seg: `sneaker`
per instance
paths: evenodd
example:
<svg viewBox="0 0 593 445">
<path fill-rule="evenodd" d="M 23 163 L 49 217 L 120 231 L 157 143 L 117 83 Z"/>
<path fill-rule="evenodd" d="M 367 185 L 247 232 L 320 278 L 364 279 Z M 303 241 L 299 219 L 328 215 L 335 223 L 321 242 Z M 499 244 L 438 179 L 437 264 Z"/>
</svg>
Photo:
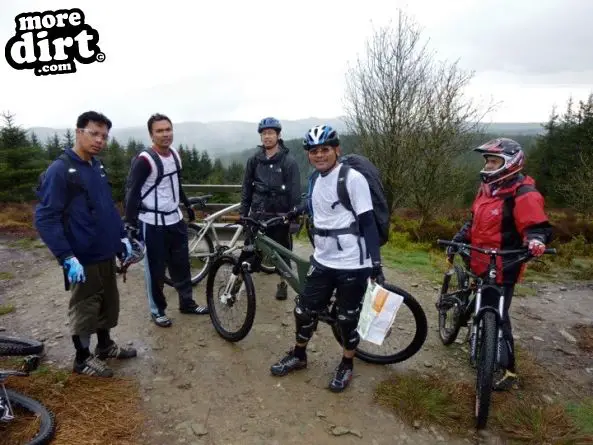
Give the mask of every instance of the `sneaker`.
<svg viewBox="0 0 593 445">
<path fill-rule="evenodd" d="M 194 305 L 196 306 L 184 307 L 183 307 L 179 309 L 181 313 L 185 314 L 189 314 L 202 315 L 209 314 L 209 308 L 206 306 Z"/>
<path fill-rule="evenodd" d="M 136 349 L 132 348 L 122 348 L 112 341 L 111 345 L 104 349 L 101 349 L 97 346 L 95 349 L 95 354 L 100 360 L 104 360 L 108 358 L 125 359 L 136 357 L 137 353 Z"/>
<path fill-rule="evenodd" d="M 494 382 L 493 389 L 497 391 L 507 391 L 513 388 L 517 388 L 517 382 L 518 378 L 517 374 L 513 373 L 508 370 L 506 370 L 502 378 Z"/>
<path fill-rule="evenodd" d="M 277 291 L 275 297 L 278 300 L 286 300 L 287 298 L 287 286 L 286 282 L 282 282 L 277 285 Z"/>
<path fill-rule="evenodd" d="M 352 379 L 353 375 L 353 369 L 348 367 L 341 362 L 336 369 L 334 374 L 329 384 L 329 389 L 333 392 L 340 392 L 346 389 Z"/>
<path fill-rule="evenodd" d="M 151 312 L 151 316 L 153 321 L 157 326 L 162 327 L 170 327 L 172 324 L 171 320 L 163 313 L 164 314 L 152 314 Z"/>
<path fill-rule="evenodd" d="M 270 370 L 273 375 L 278 376 L 283 376 L 293 371 L 303 369 L 307 367 L 307 361 L 305 358 L 304 360 L 300 359 L 294 355 L 294 350 L 291 349 L 280 361 L 271 366 Z"/>
<path fill-rule="evenodd" d="M 103 377 L 113 377 L 113 371 L 101 360 L 94 356 L 90 356 L 82 362 L 78 362 L 74 361 L 73 371 L 78 374 L 85 375 Z"/>
</svg>

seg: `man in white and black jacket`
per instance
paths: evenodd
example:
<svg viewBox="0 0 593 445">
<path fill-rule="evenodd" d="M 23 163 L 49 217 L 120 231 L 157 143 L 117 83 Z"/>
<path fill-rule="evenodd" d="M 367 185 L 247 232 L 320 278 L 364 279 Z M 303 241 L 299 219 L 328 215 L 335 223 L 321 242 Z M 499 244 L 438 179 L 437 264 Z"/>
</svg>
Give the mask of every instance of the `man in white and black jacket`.
<svg viewBox="0 0 593 445">
<path fill-rule="evenodd" d="M 283 376 L 294 370 L 306 368 L 307 364 L 306 347 L 314 332 L 319 311 L 325 310 L 335 288 L 337 304 L 338 323 L 344 346 L 342 358 L 329 384 L 329 390 L 336 392 L 343 391 L 351 381 L 353 374 L 353 358 L 360 339 L 356 330 L 369 277 L 380 283 L 384 281 L 381 265 L 379 235 L 376 224 L 369 184 L 361 173 L 353 169 L 349 171 L 346 181 L 346 188 L 350 197 L 353 210 L 357 215 L 362 238 L 350 231 L 355 219 L 351 211 L 340 205 L 333 205 L 338 201 L 337 184 L 340 169 L 344 166 L 338 161 L 340 154 L 338 133 L 328 125 L 313 127 L 307 134 L 304 144 L 310 162 L 320 174 L 314 185 L 311 196 L 315 230 L 314 251 L 304 290 L 298 297 L 294 311 L 296 327 L 296 344 L 285 357 L 271 367 L 271 374 L 278 376 Z M 304 203 L 286 216 L 290 219 L 307 210 Z M 360 247 L 365 252 L 361 265 Z"/>
<path fill-rule="evenodd" d="M 165 268 L 167 267 L 179 296 L 179 311 L 186 314 L 208 314 L 208 307 L 197 305 L 193 298 L 189 257 L 187 227 L 179 206 L 181 201 L 187 209 L 190 220 L 196 219 L 194 213 L 179 181 L 179 175 L 182 167 L 179 153 L 171 146 L 173 139 L 173 127 L 169 118 L 161 114 L 155 114 L 149 118 L 147 125 L 153 144 L 151 149 L 141 152 L 133 162 L 127 184 L 125 218 L 129 228 L 143 239 L 146 245 L 145 266 L 145 277 L 148 300 L 152 319 L 157 326 L 168 327 L 173 323 L 166 314 L 167 303 L 163 292 Z M 159 170 L 163 174 L 158 182 Z"/>
</svg>

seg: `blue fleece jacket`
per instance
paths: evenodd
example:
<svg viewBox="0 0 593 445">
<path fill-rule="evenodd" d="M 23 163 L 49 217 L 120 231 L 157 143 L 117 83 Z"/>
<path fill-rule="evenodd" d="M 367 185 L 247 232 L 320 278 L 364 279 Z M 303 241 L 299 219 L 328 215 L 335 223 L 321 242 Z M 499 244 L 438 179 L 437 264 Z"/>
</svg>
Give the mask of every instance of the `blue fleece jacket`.
<svg viewBox="0 0 593 445">
<path fill-rule="evenodd" d="M 112 258 L 122 250 L 121 238 L 126 236 L 124 225 L 112 197 L 111 187 L 106 176 L 100 167 L 100 162 L 94 158 L 89 162 L 82 160 L 72 149 L 67 149 L 66 154 L 70 156 L 78 171 L 79 179 L 88 193 L 93 209 L 90 209 L 84 194 L 81 190 L 72 193 L 72 199 L 69 209 L 66 225 L 63 224 L 65 206 L 69 195 L 67 182 L 68 168 L 67 164 L 61 160 L 56 160 L 49 166 L 38 194 L 39 202 L 35 211 L 35 224 L 40 236 L 61 265 L 68 256 L 76 256 L 83 266 Z"/>
</svg>

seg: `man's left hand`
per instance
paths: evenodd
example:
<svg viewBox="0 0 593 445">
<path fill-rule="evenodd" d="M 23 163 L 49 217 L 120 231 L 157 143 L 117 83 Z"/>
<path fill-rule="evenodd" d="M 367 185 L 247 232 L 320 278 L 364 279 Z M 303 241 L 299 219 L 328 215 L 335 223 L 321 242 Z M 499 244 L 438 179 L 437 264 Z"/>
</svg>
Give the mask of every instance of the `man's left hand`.
<svg viewBox="0 0 593 445">
<path fill-rule="evenodd" d="M 528 247 L 529 251 L 533 256 L 538 257 L 544 254 L 546 247 L 546 245 L 541 241 L 537 239 L 533 239 L 529 241 Z"/>
<path fill-rule="evenodd" d="M 381 285 L 385 282 L 385 278 L 382 271 L 382 267 L 381 264 L 377 264 L 379 265 L 373 265 L 370 278 L 374 281 Z"/>
<path fill-rule="evenodd" d="M 186 206 L 186 209 L 188 216 L 189 221 L 192 222 L 196 220 L 195 212 L 191 206 Z"/>
</svg>

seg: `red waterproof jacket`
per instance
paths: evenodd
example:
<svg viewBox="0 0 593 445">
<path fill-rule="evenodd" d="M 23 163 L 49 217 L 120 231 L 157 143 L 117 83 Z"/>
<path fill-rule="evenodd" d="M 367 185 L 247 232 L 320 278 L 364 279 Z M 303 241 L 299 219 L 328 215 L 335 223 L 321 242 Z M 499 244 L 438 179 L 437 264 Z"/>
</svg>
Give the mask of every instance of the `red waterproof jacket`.
<svg viewBox="0 0 593 445">
<path fill-rule="evenodd" d="M 472 217 L 456 237 L 481 248 L 517 249 L 525 246 L 528 240 L 536 238 L 547 244 L 551 239 L 551 227 L 544 209 L 544 198 L 535 187 L 535 181 L 529 176 L 519 175 L 512 180 L 503 184 L 498 188 L 493 189 L 488 185 L 482 184 L 472 206 Z M 503 258 L 497 257 L 497 280 L 498 284 L 514 283 L 520 280 L 525 268 L 524 264 L 509 268 L 502 272 Z M 472 251 L 470 265 L 473 272 L 482 276 L 487 270 L 489 257 L 481 253 Z M 517 258 L 504 258 L 505 264 Z"/>
</svg>

